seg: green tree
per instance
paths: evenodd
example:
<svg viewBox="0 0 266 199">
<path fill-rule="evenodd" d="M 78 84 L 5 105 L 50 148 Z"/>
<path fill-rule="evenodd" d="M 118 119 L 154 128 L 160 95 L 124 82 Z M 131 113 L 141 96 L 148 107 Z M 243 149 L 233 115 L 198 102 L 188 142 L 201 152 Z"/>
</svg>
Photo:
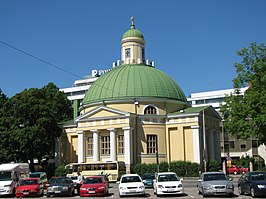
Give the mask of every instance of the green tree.
<svg viewBox="0 0 266 199">
<path fill-rule="evenodd" d="M 39 162 L 45 157 L 53 157 L 54 151 L 55 139 L 60 136 L 61 130 L 58 126 L 58 123 L 71 118 L 73 112 L 71 105 L 64 93 L 60 92 L 54 84 L 50 83 L 47 85 L 40 89 L 34 88 L 29 89 L 22 92 L 7 100 L 2 109 L 2 113 L 0 119 L 0 161 L 5 162 L 15 161 L 18 162 L 30 162 L 30 166 L 31 170 L 34 170 L 33 161 L 38 158 Z"/>
<path fill-rule="evenodd" d="M 1 89 L 0 90 L 0 112 L 5 102 L 7 101 L 8 97 L 3 93 Z M 1 111 L 0 113 L 1 115 Z"/>
<path fill-rule="evenodd" d="M 233 95 L 226 97 L 225 101 L 225 105 L 222 106 L 221 111 L 223 113 L 225 122 L 224 121 L 224 126 L 227 132 L 239 139 L 245 139 L 250 138 L 251 135 L 259 139 L 259 143 L 265 143 L 266 139 L 266 70 L 266 47 L 264 43 L 257 45 L 254 41 L 248 48 L 244 48 L 236 53 L 243 58 L 240 63 L 235 63 L 234 66 L 236 68 L 237 76 L 233 81 L 235 92 Z M 244 88 L 242 87 L 249 86 L 244 95 L 239 95 L 239 88 Z"/>
</svg>

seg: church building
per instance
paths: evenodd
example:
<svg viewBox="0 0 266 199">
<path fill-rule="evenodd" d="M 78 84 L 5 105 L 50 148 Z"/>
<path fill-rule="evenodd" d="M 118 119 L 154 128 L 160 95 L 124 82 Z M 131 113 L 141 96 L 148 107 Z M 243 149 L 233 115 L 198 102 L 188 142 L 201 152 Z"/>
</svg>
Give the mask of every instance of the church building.
<svg viewBox="0 0 266 199">
<path fill-rule="evenodd" d="M 80 114 L 73 121 L 63 124 L 63 132 L 60 138 L 60 155 L 61 163 L 84 163 L 114 161 L 121 161 L 125 163 L 127 173 L 131 172 L 134 165 L 138 163 L 156 163 L 157 156 L 160 162 L 187 161 L 201 163 L 205 160 L 210 160 L 214 159 L 220 161 L 221 152 L 220 145 L 220 130 L 219 125 L 221 118 L 214 108 L 210 106 L 192 108 L 188 102 L 182 90 L 174 80 L 165 73 L 155 68 L 154 64 L 145 60 L 145 40 L 143 34 L 135 28 L 134 20 L 132 17 L 130 29 L 123 34 L 121 42 L 121 64 L 99 77 L 91 86 L 88 90 L 78 110 Z"/>
</svg>

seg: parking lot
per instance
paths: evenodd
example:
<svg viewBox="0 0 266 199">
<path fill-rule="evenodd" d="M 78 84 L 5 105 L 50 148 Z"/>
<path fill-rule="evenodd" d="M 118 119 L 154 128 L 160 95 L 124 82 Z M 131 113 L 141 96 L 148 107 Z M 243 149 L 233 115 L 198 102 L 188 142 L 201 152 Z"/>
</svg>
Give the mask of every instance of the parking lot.
<svg viewBox="0 0 266 199">
<path fill-rule="evenodd" d="M 181 198 L 179 199 L 187 198 L 185 199 L 193 198 L 197 199 L 199 198 L 203 198 L 203 196 L 202 195 L 198 195 L 197 184 L 197 179 L 193 179 L 187 180 L 189 179 L 184 179 L 183 182 L 184 190 L 185 194 L 183 195 L 178 195 L 159 197 L 162 198 Z M 109 195 L 105 197 L 97 197 L 98 199 L 105 198 L 119 198 L 118 189 L 118 184 L 114 183 L 110 183 Z M 239 176 L 234 176 L 233 182 L 234 184 L 235 189 L 234 192 L 235 195 L 232 197 L 230 198 L 236 198 L 240 199 L 251 198 L 251 196 L 245 195 L 243 195 L 239 196 L 237 186 L 237 181 Z M 153 193 L 153 189 L 146 189 L 146 196 L 128 196 L 123 198 L 159 198 Z M 55 198 L 79 198 L 81 197 L 76 195 L 72 197 L 52 197 Z M 210 198 L 229 198 L 226 196 L 215 196 L 213 197 L 207 197 Z M 89 198 L 97 198 L 93 196 Z M 46 198 L 46 196 L 41 197 L 44 198 Z M 0 197 L 3 198 L 4 198 L 4 196 Z M 11 198 L 13 197 L 8 197 Z"/>
</svg>

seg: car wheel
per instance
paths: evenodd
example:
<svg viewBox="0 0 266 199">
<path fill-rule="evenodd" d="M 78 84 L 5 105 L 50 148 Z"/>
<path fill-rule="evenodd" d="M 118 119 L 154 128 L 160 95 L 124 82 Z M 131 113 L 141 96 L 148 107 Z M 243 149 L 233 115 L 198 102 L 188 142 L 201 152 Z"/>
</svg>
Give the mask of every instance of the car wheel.
<svg viewBox="0 0 266 199">
<path fill-rule="evenodd" d="M 238 189 L 239 195 L 243 195 L 243 191 L 240 185 L 239 184 Z"/>
<path fill-rule="evenodd" d="M 255 191 L 254 190 L 252 186 L 250 190 L 250 196 L 251 194 L 252 198 L 256 197 Z"/>
<path fill-rule="evenodd" d="M 205 195 L 204 191 L 202 191 L 202 196 L 205 197 L 206 197 L 206 193 Z"/>
</svg>

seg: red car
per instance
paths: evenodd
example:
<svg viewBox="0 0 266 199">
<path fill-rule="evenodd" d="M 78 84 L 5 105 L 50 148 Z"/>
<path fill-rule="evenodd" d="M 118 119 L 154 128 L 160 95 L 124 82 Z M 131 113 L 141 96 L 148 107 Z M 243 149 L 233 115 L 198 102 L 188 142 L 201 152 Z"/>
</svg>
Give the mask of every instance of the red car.
<svg viewBox="0 0 266 199">
<path fill-rule="evenodd" d="M 240 172 L 240 168 L 239 170 L 238 166 L 234 165 L 230 165 L 232 166 L 228 167 L 229 174 L 239 174 Z"/>
<path fill-rule="evenodd" d="M 84 180 L 82 185 L 80 188 L 80 196 L 91 196 L 102 195 L 107 196 L 109 192 L 108 181 L 103 177 L 105 176 L 89 176 Z"/>
<path fill-rule="evenodd" d="M 43 195 L 43 185 L 39 178 L 24 178 L 26 179 L 22 179 L 19 183 L 19 185 L 16 190 L 16 197 L 19 198 L 25 196 L 39 196 Z"/>
<path fill-rule="evenodd" d="M 238 167 L 240 171 L 240 173 L 245 173 L 249 171 L 249 168 L 244 167 L 242 166 L 238 166 Z"/>
</svg>

